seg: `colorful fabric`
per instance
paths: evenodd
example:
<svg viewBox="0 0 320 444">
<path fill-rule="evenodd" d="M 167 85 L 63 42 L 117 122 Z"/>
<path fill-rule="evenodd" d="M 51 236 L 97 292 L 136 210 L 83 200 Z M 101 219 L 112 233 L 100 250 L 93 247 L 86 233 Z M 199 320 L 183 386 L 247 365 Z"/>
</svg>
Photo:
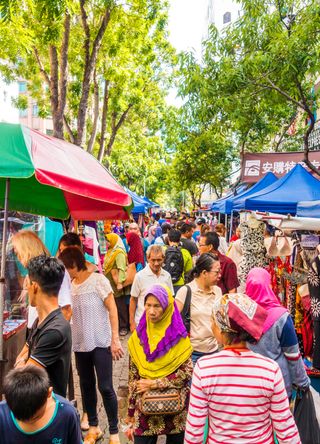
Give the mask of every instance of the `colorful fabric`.
<svg viewBox="0 0 320 444">
<path fill-rule="evenodd" d="M 191 356 L 192 350 L 191 344 L 179 312 L 169 288 L 161 285 L 155 285 L 146 292 L 146 296 L 151 294 L 157 298 L 164 309 L 163 316 L 159 322 L 153 323 L 147 319 L 146 313 L 144 313 L 138 326 L 128 341 L 128 348 L 131 359 L 137 367 L 141 378 L 155 379 L 164 377 L 172 373 Z"/>
<path fill-rule="evenodd" d="M 107 240 L 110 244 L 108 251 L 105 257 L 104 264 L 104 270 L 105 274 L 109 273 L 113 267 L 117 256 L 121 253 L 125 253 L 125 248 L 121 239 L 117 234 L 113 233 L 109 233 L 106 237 Z"/>
<path fill-rule="evenodd" d="M 144 267 L 144 256 L 143 247 L 139 235 L 133 232 L 129 232 L 126 236 L 127 242 L 130 248 L 129 251 L 128 256 L 128 260 L 129 264 L 134 263 L 138 264 L 141 263 Z"/>
<path fill-rule="evenodd" d="M 97 221 L 97 235 L 99 244 L 100 252 L 102 255 L 106 254 L 107 250 L 106 237 L 105 238 L 104 226 L 104 222 L 102 221 Z"/>
<path fill-rule="evenodd" d="M 246 284 L 246 294 L 253 300 L 266 310 L 267 310 L 268 314 L 263 330 L 264 334 L 283 314 L 287 312 L 287 309 L 281 305 L 277 297 L 274 293 L 271 288 L 271 276 L 269 272 L 263 268 L 255 267 L 249 273 L 247 277 Z"/>
<path fill-rule="evenodd" d="M 154 226 L 152 226 L 148 229 L 148 233 L 147 240 L 150 245 L 154 242 L 155 238 L 156 230 L 157 227 L 153 225 Z"/>
<path fill-rule="evenodd" d="M 262 334 L 264 323 L 268 315 L 267 311 L 246 295 L 239 293 L 232 293 L 230 294 L 225 294 L 216 300 L 213 307 L 213 316 L 216 323 L 221 331 L 227 333 L 239 333 L 243 330 L 249 333 L 254 339 L 259 340 Z"/>
</svg>

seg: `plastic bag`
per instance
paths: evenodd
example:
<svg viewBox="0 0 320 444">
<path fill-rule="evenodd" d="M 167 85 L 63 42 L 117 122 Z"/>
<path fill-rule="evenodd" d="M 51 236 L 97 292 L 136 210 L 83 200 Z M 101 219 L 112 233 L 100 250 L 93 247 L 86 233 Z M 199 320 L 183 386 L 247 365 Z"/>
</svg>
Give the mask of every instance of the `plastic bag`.
<svg viewBox="0 0 320 444">
<path fill-rule="evenodd" d="M 320 444 L 320 429 L 319 424 L 316 413 L 316 409 L 313 397 L 312 391 L 310 390 L 305 391 L 305 392 L 298 390 L 297 395 L 295 400 L 294 411 L 294 418 L 298 428 L 302 444 Z"/>
</svg>

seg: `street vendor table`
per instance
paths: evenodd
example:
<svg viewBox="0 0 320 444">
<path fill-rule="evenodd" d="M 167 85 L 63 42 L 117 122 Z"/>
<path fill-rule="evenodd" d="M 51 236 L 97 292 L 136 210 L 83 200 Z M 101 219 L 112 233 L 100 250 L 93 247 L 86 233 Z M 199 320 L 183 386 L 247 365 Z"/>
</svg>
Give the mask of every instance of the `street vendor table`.
<svg viewBox="0 0 320 444">
<path fill-rule="evenodd" d="M 26 341 L 26 335 L 27 321 L 23 320 L 12 320 L 6 319 L 4 322 L 3 334 L 4 344 L 4 358 L 5 362 L 2 368 L 3 370 L 3 374 L 0 379 L 0 401 L 2 397 L 3 389 L 1 383 L 4 377 L 14 366 L 16 358 L 22 349 Z M 1 365 L 0 367 L 0 373 L 1 371 Z"/>
</svg>

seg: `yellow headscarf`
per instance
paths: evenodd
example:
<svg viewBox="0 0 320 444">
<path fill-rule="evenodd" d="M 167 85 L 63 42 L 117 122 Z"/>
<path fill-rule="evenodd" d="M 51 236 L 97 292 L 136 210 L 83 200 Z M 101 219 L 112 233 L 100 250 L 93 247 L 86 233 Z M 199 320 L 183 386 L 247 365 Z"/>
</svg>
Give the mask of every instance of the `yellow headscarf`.
<svg viewBox="0 0 320 444">
<path fill-rule="evenodd" d="M 125 254 L 125 248 L 122 240 L 118 235 L 114 233 L 111 233 L 106 235 L 106 239 L 110 244 L 106 256 L 105 254 L 104 265 L 104 270 L 105 274 L 109 273 L 113 267 L 116 257 L 121 253 Z"/>
<path fill-rule="evenodd" d="M 181 335 L 177 343 L 170 348 L 164 355 L 158 357 L 151 362 L 147 358 L 145 350 L 138 335 L 137 330 L 135 330 L 130 338 L 128 342 L 128 348 L 131 359 L 138 369 L 139 374 L 142 378 L 151 379 L 163 378 L 171 374 L 178 368 L 191 356 L 192 350 L 190 340 L 188 336 L 184 337 Z M 162 286 L 166 290 L 168 297 L 168 304 L 160 321 L 154 323 L 148 320 L 144 314 L 138 327 L 139 332 L 146 331 L 146 336 L 151 354 L 155 351 L 160 341 L 164 338 L 168 328 L 174 328 L 173 321 L 178 323 L 178 330 L 181 329 L 181 325 L 182 321 L 177 308 L 174 303 L 174 299 L 168 287 Z M 153 294 L 151 290 L 145 294 Z"/>
</svg>

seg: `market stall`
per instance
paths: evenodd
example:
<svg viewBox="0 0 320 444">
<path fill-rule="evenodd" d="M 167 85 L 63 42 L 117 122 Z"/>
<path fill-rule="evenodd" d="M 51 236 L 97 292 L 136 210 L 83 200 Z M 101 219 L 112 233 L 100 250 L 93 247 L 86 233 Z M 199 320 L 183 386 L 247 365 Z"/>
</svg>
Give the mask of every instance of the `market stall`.
<svg viewBox="0 0 320 444">
<path fill-rule="evenodd" d="M 0 207 L 4 208 L 2 228 L 1 249 L 0 304 L 0 332 L 3 332 L 4 322 L 3 318 L 5 294 L 7 289 L 6 262 L 7 257 L 6 250 L 9 227 L 8 222 L 9 210 L 65 219 L 71 215 L 74 219 L 94 220 L 111 218 L 118 219 L 128 219 L 132 205 L 132 199 L 103 166 L 92 156 L 80 148 L 65 141 L 53 138 L 20 125 L 0 123 L 0 155 L 1 159 L 0 172 Z M 7 345 L 4 349 L 4 336 L 0 333 L 0 364 L 2 370 L 8 364 Z M 1 372 L 0 385 L 0 395 L 3 372 Z"/>
<path fill-rule="evenodd" d="M 269 186 L 245 199 L 244 209 L 274 212 L 274 213 L 289 214 L 296 215 L 298 202 L 303 201 L 314 201 L 320 199 L 320 181 L 317 179 L 303 167 L 298 164 L 289 172 L 284 176 Z"/>
</svg>

